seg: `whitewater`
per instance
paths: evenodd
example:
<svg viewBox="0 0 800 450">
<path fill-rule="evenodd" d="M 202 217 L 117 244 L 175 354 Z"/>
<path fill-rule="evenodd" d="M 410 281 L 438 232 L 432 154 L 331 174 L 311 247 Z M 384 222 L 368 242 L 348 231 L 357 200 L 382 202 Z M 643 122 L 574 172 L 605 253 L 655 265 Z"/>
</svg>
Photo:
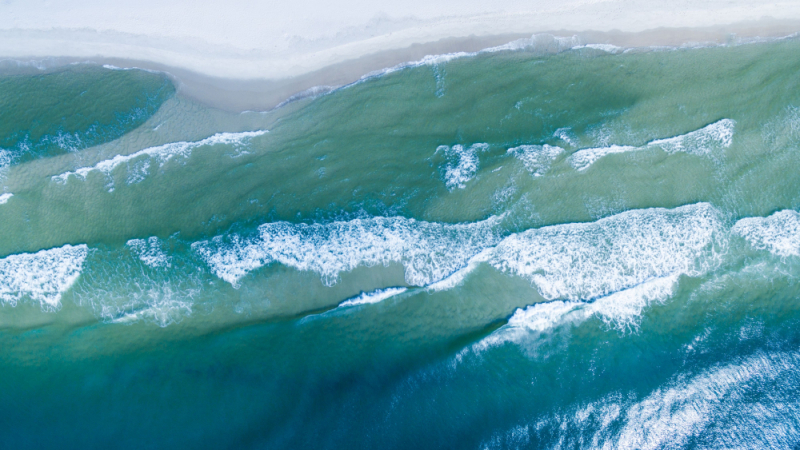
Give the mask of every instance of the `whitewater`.
<svg viewBox="0 0 800 450">
<path fill-rule="evenodd" d="M 269 111 L 228 112 L 195 100 L 164 73 L 87 63 L 0 74 L 0 383 L 0 448 L 63 448 L 795 448 L 800 442 L 800 288 L 800 97 L 796 38 L 657 48 L 587 44 L 574 37 L 533 36 L 482 50 L 430 56 L 364 74 L 353 83 L 314 88 Z"/>
</svg>

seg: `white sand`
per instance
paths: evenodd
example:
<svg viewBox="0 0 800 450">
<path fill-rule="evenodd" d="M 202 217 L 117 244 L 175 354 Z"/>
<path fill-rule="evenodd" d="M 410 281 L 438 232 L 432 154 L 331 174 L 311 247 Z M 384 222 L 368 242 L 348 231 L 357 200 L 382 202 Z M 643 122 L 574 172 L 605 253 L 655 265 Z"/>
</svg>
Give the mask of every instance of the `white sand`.
<svg viewBox="0 0 800 450">
<path fill-rule="evenodd" d="M 50 0 L 4 0 L 0 4 L 0 55 L 10 57 L 33 57 L 56 56 L 91 57 L 99 56 L 146 60 L 220 77 L 233 78 L 285 78 L 313 71 L 334 63 L 381 51 L 452 37 L 544 32 L 554 30 L 640 31 L 661 27 L 705 27 L 758 19 L 764 17 L 800 19 L 800 1 L 779 2 L 752 0 L 675 1 L 631 0 L 499 0 L 495 1 L 477 0 L 441 1 L 421 0 L 388 1 L 342 0 L 328 2 L 317 0 L 268 1 L 226 0 L 141 0 L 135 1 L 101 0 L 56 1 Z"/>
<path fill-rule="evenodd" d="M 262 1 L 244 0 L 72 0 L 0 0 L 0 58 L 23 60 L 52 57 L 93 60 L 168 70 L 183 81 L 195 77 L 188 90 L 199 96 L 215 83 L 212 77 L 241 81 L 212 88 L 218 92 L 206 99 L 234 109 L 272 105 L 294 93 L 319 84 L 344 84 L 367 72 L 432 53 L 476 50 L 544 31 L 563 36 L 590 31 L 606 33 L 585 34 L 590 40 L 627 45 L 638 42 L 628 34 L 667 27 L 656 35 L 651 32 L 648 44 L 674 45 L 694 40 L 723 40 L 729 32 L 751 36 L 778 36 L 800 31 L 800 1 L 726 0 L 695 1 L 613 0 L 471 0 L 449 1 L 414 0 L 394 1 L 340 0 L 331 3 L 319 0 Z M 705 34 L 692 34 L 685 29 L 706 27 Z M 240 98 L 226 106 L 224 98 Z M 361 61 L 347 66 L 346 61 Z"/>
</svg>

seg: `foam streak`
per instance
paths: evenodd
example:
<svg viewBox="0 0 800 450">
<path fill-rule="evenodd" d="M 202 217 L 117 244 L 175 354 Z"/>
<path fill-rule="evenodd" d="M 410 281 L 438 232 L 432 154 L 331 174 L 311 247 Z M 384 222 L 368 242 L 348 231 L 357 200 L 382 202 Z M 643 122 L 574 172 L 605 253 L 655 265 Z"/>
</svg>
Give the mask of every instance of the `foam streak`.
<svg viewBox="0 0 800 450">
<path fill-rule="evenodd" d="M 208 138 L 194 142 L 176 142 L 154 147 L 147 148 L 128 155 L 118 155 L 111 159 L 102 161 L 90 167 L 84 167 L 52 177 L 54 181 L 63 184 L 72 176 L 85 180 L 90 172 L 97 171 L 103 173 L 106 177 L 110 177 L 114 169 L 121 165 L 126 164 L 143 157 L 150 158 L 156 161 L 160 167 L 175 156 L 187 158 L 194 149 L 205 146 L 209 146 L 222 144 L 227 145 L 241 145 L 253 138 L 265 134 L 266 130 L 250 132 L 234 133 L 218 133 Z M 134 176 L 128 180 L 135 183 L 142 180 L 144 176 Z"/>
<path fill-rule="evenodd" d="M 731 147 L 735 124 L 732 119 L 723 119 L 704 127 L 686 134 L 664 139 L 654 140 L 640 147 L 615 145 L 604 147 L 582 149 L 570 156 L 569 161 L 574 168 L 580 171 L 586 170 L 599 159 L 610 154 L 631 152 L 659 148 L 668 153 L 682 152 L 702 156 L 710 156 L 718 150 Z"/>
</svg>

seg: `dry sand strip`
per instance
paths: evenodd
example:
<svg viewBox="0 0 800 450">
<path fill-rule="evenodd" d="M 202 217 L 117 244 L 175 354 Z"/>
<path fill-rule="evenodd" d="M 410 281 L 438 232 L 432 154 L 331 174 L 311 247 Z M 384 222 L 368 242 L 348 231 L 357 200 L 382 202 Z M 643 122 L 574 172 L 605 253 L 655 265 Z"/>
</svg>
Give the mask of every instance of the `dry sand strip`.
<svg viewBox="0 0 800 450">
<path fill-rule="evenodd" d="M 390 2 L 300 0 L 291 2 L 257 2 L 241 0 L 211 0 L 200 3 L 186 0 L 167 2 L 151 0 L 136 2 L 85 0 L 73 2 L 54 2 L 50 0 L 0 1 L 0 57 L 6 60 L 2 68 L 46 67 L 81 61 L 165 71 L 172 75 L 185 95 L 227 110 L 266 110 L 314 86 L 339 86 L 351 83 L 367 73 L 433 54 L 476 51 L 545 32 L 557 36 L 577 36 L 582 43 L 601 43 L 622 46 L 673 46 L 694 43 L 721 43 L 736 38 L 778 37 L 800 32 L 800 2 L 734 1 L 684 1 L 662 2 L 638 0 L 495 1 L 490 3 L 476 0 L 436 2 L 417 0 Z"/>
</svg>

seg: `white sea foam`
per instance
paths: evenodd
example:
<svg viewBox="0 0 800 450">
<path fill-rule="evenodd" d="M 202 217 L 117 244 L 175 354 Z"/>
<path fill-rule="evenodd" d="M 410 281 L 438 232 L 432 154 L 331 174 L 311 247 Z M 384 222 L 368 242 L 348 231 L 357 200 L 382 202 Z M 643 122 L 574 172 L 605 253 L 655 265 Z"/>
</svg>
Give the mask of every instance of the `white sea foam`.
<svg viewBox="0 0 800 450">
<path fill-rule="evenodd" d="M 113 305 L 105 305 L 100 308 L 100 315 L 111 323 L 132 323 L 140 321 L 148 321 L 164 327 L 179 321 L 184 317 L 191 315 L 193 303 L 191 298 L 198 293 L 196 291 L 182 292 L 174 291 L 169 285 L 163 285 L 158 289 L 151 289 L 143 296 L 138 297 L 128 305 L 119 306 Z M 141 308 L 131 311 L 120 313 L 119 309 L 130 308 L 134 303 Z"/>
<path fill-rule="evenodd" d="M 164 326 L 177 322 L 191 314 L 197 299 L 208 293 L 207 276 L 193 263 L 194 257 L 190 256 L 186 259 L 178 254 L 167 256 L 163 250 L 163 243 L 154 237 L 149 239 L 130 240 L 123 249 L 99 252 L 93 264 L 84 270 L 80 278 L 72 287 L 70 293 L 75 303 L 93 310 L 97 316 L 110 323 L 128 323 L 142 320 Z M 158 270 L 148 270 L 146 265 Z"/>
<path fill-rule="evenodd" d="M 768 148 L 773 149 L 781 148 L 785 146 L 789 143 L 797 142 L 800 137 L 800 108 L 790 105 L 774 118 L 765 123 L 762 129 L 762 137 Z"/>
<path fill-rule="evenodd" d="M 238 146 L 243 145 L 251 139 L 269 132 L 261 129 L 260 131 L 233 133 L 218 133 L 205 139 L 194 142 L 176 142 L 154 147 L 147 148 L 128 155 L 118 155 L 113 158 L 102 161 L 90 167 L 84 167 L 52 177 L 54 181 L 62 184 L 67 182 L 71 175 L 85 180 L 89 173 L 93 171 L 102 172 L 108 179 L 117 167 L 123 164 L 128 165 L 142 158 L 149 158 L 157 163 L 160 167 L 175 156 L 187 158 L 195 148 L 222 144 Z M 135 183 L 144 179 L 150 167 L 149 161 L 144 166 L 134 167 L 133 175 L 129 174 L 128 183 Z"/>
<path fill-rule="evenodd" d="M 532 50 L 538 50 L 542 52 L 557 53 L 574 48 L 580 44 L 581 40 L 577 35 L 566 37 L 553 36 L 549 34 L 535 34 L 528 38 L 517 39 L 503 45 L 487 48 L 475 54 L 509 51 Z"/>
<path fill-rule="evenodd" d="M 445 63 L 456 59 L 478 55 L 479 52 L 456 52 L 452 53 L 435 55 L 425 55 L 422 59 L 418 60 L 401 63 L 394 66 L 370 72 L 364 75 L 356 82 L 341 87 L 346 88 L 370 79 L 383 76 L 406 69 L 424 66 L 432 66 Z"/>
<path fill-rule="evenodd" d="M 315 86 L 300 92 L 291 96 L 274 107 L 274 109 L 280 108 L 290 103 L 300 100 L 308 98 L 312 99 L 321 96 L 325 95 L 338 89 L 336 86 L 326 86 Z"/>
<path fill-rule="evenodd" d="M 790 375 L 791 379 L 798 379 L 798 355 L 773 355 L 757 354 L 742 361 L 714 368 L 687 380 L 676 380 L 671 386 L 657 389 L 641 401 L 627 408 L 623 427 L 613 442 L 608 442 L 604 448 L 629 448 L 652 449 L 663 448 L 667 445 L 683 447 L 688 443 L 692 436 L 700 433 L 717 418 L 733 414 L 740 417 L 738 425 L 749 424 L 742 429 L 758 429 L 769 417 L 762 408 L 752 409 L 746 399 L 746 392 L 771 384 L 772 380 Z M 754 440 L 747 440 L 746 445 L 754 444 Z M 774 405 L 780 411 L 782 405 Z M 796 416 L 798 408 L 793 408 Z M 760 433 L 751 436 L 756 438 Z"/>
<path fill-rule="evenodd" d="M 664 139 L 654 140 L 640 147 L 615 145 L 593 148 L 581 149 L 569 157 L 570 164 L 579 171 L 587 170 L 594 162 L 607 155 L 617 153 L 624 153 L 659 148 L 668 153 L 682 152 L 702 156 L 713 156 L 718 150 L 729 147 L 732 143 L 735 125 L 734 121 L 730 119 L 723 119 L 704 127 L 686 134 Z"/>
<path fill-rule="evenodd" d="M 154 236 L 147 239 L 132 239 L 126 242 L 126 246 L 143 262 L 147 265 L 154 268 L 163 268 L 171 266 L 171 258 L 165 254 L 161 245 L 161 241 Z"/>
<path fill-rule="evenodd" d="M 257 237 L 220 236 L 193 244 L 192 249 L 202 257 L 216 276 L 237 287 L 241 278 L 251 271 L 274 262 L 300 270 L 318 272 L 326 285 L 335 284 L 339 274 L 359 266 L 395 263 L 403 264 L 408 284 L 436 290 L 449 289 L 461 283 L 466 275 L 484 261 L 500 270 L 529 279 L 547 300 L 587 301 L 610 295 L 656 279 L 684 274 L 696 276 L 717 265 L 727 245 L 728 234 L 721 222 L 718 211 L 709 204 L 699 203 L 670 210 L 658 208 L 629 211 L 591 223 L 564 224 L 534 229 L 500 238 L 497 217 L 470 224 L 438 224 L 397 217 L 379 217 L 321 224 L 268 223 L 259 227 Z"/>
<path fill-rule="evenodd" d="M 508 323 L 492 333 L 456 355 L 455 361 L 460 362 L 467 353 L 480 353 L 509 342 L 517 343 L 534 342 L 530 339 L 535 338 L 554 329 L 558 326 L 585 320 L 587 316 L 586 312 L 581 310 L 586 306 L 581 301 L 558 301 L 543 302 L 515 310 Z"/>
<path fill-rule="evenodd" d="M 610 44 L 588 44 L 582 46 L 574 47 L 577 48 L 589 48 L 603 51 L 605 52 L 614 54 L 624 52 L 625 50 L 624 48 Z"/>
<path fill-rule="evenodd" d="M 488 144 L 482 143 L 478 143 L 467 147 L 460 145 L 447 146 L 443 145 L 438 147 L 435 153 L 442 152 L 447 161 L 443 168 L 443 176 L 447 188 L 451 191 L 457 188 L 462 189 L 466 187 L 465 183 L 472 179 L 476 175 L 479 165 L 478 152 L 482 152 L 488 150 Z"/>
<path fill-rule="evenodd" d="M 554 301 L 550 302 L 538 303 L 523 309 L 517 309 L 510 319 L 507 325 L 510 328 L 524 329 L 525 331 L 542 332 L 551 329 L 556 325 L 563 322 L 568 314 L 582 307 L 584 304 L 580 302 L 566 301 Z"/>
<path fill-rule="evenodd" d="M 427 55 L 418 60 L 404 62 L 394 66 L 372 71 L 362 76 L 356 81 L 340 86 L 315 86 L 292 96 L 274 107 L 278 108 L 303 98 L 314 98 L 357 85 L 369 80 L 407 69 L 426 66 L 437 66 L 458 59 L 473 57 L 483 54 L 529 50 L 538 51 L 542 53 L 556 53 L 580 47 L 581 40 L 578 36 L 564 37 L 555 36 L 548 34 L 535 34 L 528 38 L 518 39 L 502 45 L 491 47 L 475 52 L 456 52 L 443 54 Z"/>
<path fill-rule="evenodd" d="M 574 147 L 578 145 L 578 142 L 570 127 L 560 128 L 553 133 L 553 137 L 558 138 L 565 142 Z"/>
<path fill-rule="evenodd" d="M 600 317 L 608 325 L 621 330 L 636 328 L 642 312 L 647 306 L 656 303 L 663 303 L 672 296 L 678 279 L 680 275 L 671 275 L 653 279 L 628 289 L 614 293 L 596 300 L 585 308 L 587 313 Z"/>
<path fill-rule="evenodd" d="M 37 252 L 13 255 L 0 259 L 0 300 L 12 305 L 24 298 L 29 298 L 36 301 L 49 308 L 55 308 L 59 306 L 62 294 L 69 289 L 81 274 L 83 263 L 88 253 L 88 247 L 84 245 L 65 245 L 65 246 Z"/>
<path fill-rule="evenodd" d="M 381 289 L 370 292 L 363 293 L 358 296 L 346 300 L 339 304 L 339 307 L 346 307 L 365 304 L 372 304 L 377 303 L 407 291 L 407 288 L 403 287 L 395 287 L 391 288 Z"/>
<path fill-rule="evenodd" d="M 462 284 L 467 275 L 475 270 L 479 264 L 488 260 L 492 253 L 493 248 L 488 248 L 469 259 L 467 265 L 456 271 L 445 278 L 435 282 L 427 286 L 427 290 L 432 292 L 439 291 L 448 290 Z"/>
<path fill-rule="evenodd" d="M 675 376 L 669 383 L 652 391 L 644 398 L 614 393 L 596 401 L 544 417 L 538 417 L 535 422 L 515 425 L 502 433 L 497 433 L 480 447 L 485 449 L 528 447 L 532 437 L 539 436 L 555 442 L 554 449 L 580 448 L 607 449 L 640 449 L 685 448 L 693 442 L 704 442 L 706 448 L 792 448 L 800 436 L 800 429 L 785 424 L 800 421 L 800 407 L 795 400 L 797 383 L 800 378 L 800 355 L 791 352 L 771 353 L 758 352 L 751 356 L 712 367 L 696 374 L 688 373 Z M 787 418 L 778 421 L 776 417 Z"/>
<path fill-rule="evenodd" d="M 775 213 L 766 218 L 758 217 L 745 218 L 738 221 L 732 228 L 732 232 L 743 237 L 755 248 L 768 251 L 781 257 L 800 256 L 800 214 L 792 210 L 784 210 Z"/>
<path fill-rule="evenodd" d="M 522 161 L 528 171 L 535 177 L 543 176 L 550 167 L 552 163 L 558 156 L 564 152 L 564 149 L 560 147 L 547 145 L 525 145 L 508 149 L 507 153 L 511 154 L 521 161 Z"/>
<path fill-rule="evenodd" d="M 5 194 L 0 194 L 0 205 L 7 203 L 12 196 L 13 198 L 13 193 L 3 193 Z"/>
<path fill-rule="evenodd" d="M 162 327 L 178 322 L 183 318 L 192 314 L 193 298 L 198 294 L 198 290 L 178 290 L 166 283 L 140 291 L 131 291 L 126 293 L 129 297 L 126 302 L 122 301 L 116 301 L 105 304 L 95 305 L 100 316 L 110 323 L 132 323 L 140 321 L 146 321 L 154 323 Z M 145 283 L 151 281 L 146 279 Z"/>
<path fill-rule="evenodd" d="M 340 272 L 349 271 L 360 265 L 369 266 L 380 264 L 400 263 L 404 265 L 406 281 L 411 285 L 424 286 L 444 278 L 466 265 L 473 256 L 499 241 L 496 224 L 500 221 L 495 217 L 475 223 L 461 224 L 439 224 L 398 217 L 376 217 L 323 224 L 293 224 L 285 222 L 269 223 L 260 226 L 256 237 L 218 236 L 210 240 L 194 243 L 192 247 L 207 263 L 215 275 L 235 286 L 245 274 L 262 266 L 275 262 L 303 271 L 318 272 L 326 285 L 334 285 Z"/>
<path fill-rule="evenodd" d="M 166 72 L 156 70 L 137 67 L 133 66 L 129 67 L 120 67 L 108 64 L 106 64 L 101 66 L 107 70 L 123 71 L 140 71 L 157 74 L 162 74 Z"/>
<path fill-rule="evenodd" d="M 473 346 L 473 350 L 479 351 L 508 342 L 525 343 L 541 334 L 563 325 L 580 323 L 592 317 L 598 317 L 609 326 L 622 331 L 630 329 L 636 329 L 643 310 L 649 305 L 655 303 L 662 303 L 671 297 L 678 278 L 677 274 L 664 277 L 652 279 L 631 288 L 616 292 L 590 303 L 558 300 L 539 303 L 516 310 L 506 325 L 502 327 Z"/>
<path fill-rule="evenodd" d="M 59 131 L 56 135 L 48 135 L 43 138 L 41 142 L 44 143 L 52 143 L 64 150 L 71 152 L 79 150 L 85 146 L 81 138 L 79 133 L 64 133 L 63 131 Z M 92 127 L 88 132 L 94 132 L 94 127 Z"/>
<path fill-rule="evenodd" d="M 660 208 L 627 211 L 592 223 L 563 224 L 535 229 L 506 237 L 497 247 L 489 263 L 501 270 L 525 277 L 535 283 L 542 296 L 547 299 L 590 300 L 632 287 L 651 279 L 677 274 L 698 275 L 717 261 L 717 247 L 727 244 L 727 238 L 717 210 L 706 202 L 669 210 Z"/>
<path fill-rule="evenodd" d="M 13 155 L 10 151 L 6 149 L 0 148 L 0 170 L 1 170 L 11 165 L 14 160 L 15 159 Z"/>
<path fill-rule="evenodd" d="M 399 71 L 416 67 L 440 65 L 458 59 L 477 56 L 483 54 L 502 52 L 529 50 L 537 50 L 543 53 L 556 53 L 568 50 L 580 45 L 580 40 L 579 36 L 563 37 L 555 36 L 548 34 L 535 34 L 528 38 L 522 38 L 499 46 L 491 47 L 475 52 L 458 52 L 434 55 L 427 55 L 419 60 L 404 62 L 394 66 L 370 72 L 364 75 L 357 81 L 341 87 L 346 88 L 373 78 L 384 76 Z M 330 92 L 338 89 L 331 89 Z"/>
<path fill-rule="evenodd" d="M 583 149 L 576 152 L 570 156 L 568 160 L 573 167 L 580 171 L 586 170 L 594 163 L 601 158 L 610 154 L 631 152 L 644 149 L 645 147 L 611 145 L 611 146 Z"/>
<path fill-rule="evenodd" d="M 796 354 L 756 354 L 744 360 L 713 368 L 686 380 L 677 380 L 666 387 L 657 389 L 644 399 L 626 408 L 622 429 L 611 439 L 602 448 L 632 448 L 651 449 L 662 448 L 666 445 L 682 447 L 694 436 L 703 432 L 707 426 L 721 419 L 735 417 L 739 436 L 726 436 L 730 441 L 723 448 L 733 448 L 743 445 L 761 447 L 757 442 L 767 444 L 769 431 L 781 431 L 773 444 L 781 441 L 787 430 L 771 430 L 763 425 L 769 422 L 771 415 L 764 407 L 772 407 L 784 414 L 798 415 L 797 407 L 787 408 L 781 392 L 768 392 L 767 398 L 756 405 L 747 400 L 747 392 L 754 390 L 762 390 L 764 386 L 772 386 L 774 380 L 787 378 L 797 380 L 800 360 Z M 746 440 L 735 442 L 743 438 L 741 431 L 749 435 Z M 758 433 L 746 433 L 748 430 L 762 430 Z"/>
<path fill-rule="evenodd" d="M 648 146 L 657 146 L 669 153 L 683 152 L 698 155 L 708 155 L 717 149 L 730 147 L 732 143 L 735 126 L 735 122 L 730 119 L 722 119 L 703 128 L 686 134 L 670 138 L 651 141 Z"/>
</svg>

